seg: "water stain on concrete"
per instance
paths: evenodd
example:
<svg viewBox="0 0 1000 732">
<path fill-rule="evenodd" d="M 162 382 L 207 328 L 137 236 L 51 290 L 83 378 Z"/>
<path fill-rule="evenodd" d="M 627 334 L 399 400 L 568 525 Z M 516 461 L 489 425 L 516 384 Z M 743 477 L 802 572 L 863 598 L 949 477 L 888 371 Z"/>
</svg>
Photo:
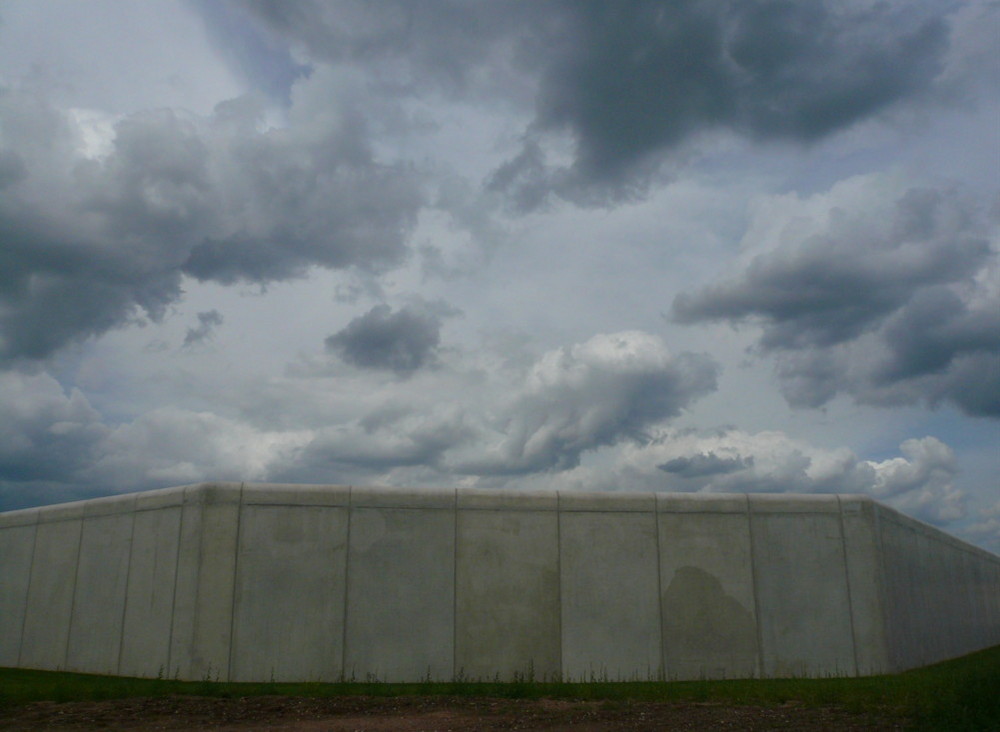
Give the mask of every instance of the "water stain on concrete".
<svg viewBox="0 0 1000 732">
<path fill-rule="evenodd" d="M 717 677 L 719 669 L 728 669 L 730 674 L 743 673 L 752 674 L 756 668 L 758 655 L 756 625 L 753 613 L 725 590 L 717 577 L 697 567 L 685 566 L 677 569 L 663 595 L 664 657 L 668 676 L 680 678 Z"/>
</svg>

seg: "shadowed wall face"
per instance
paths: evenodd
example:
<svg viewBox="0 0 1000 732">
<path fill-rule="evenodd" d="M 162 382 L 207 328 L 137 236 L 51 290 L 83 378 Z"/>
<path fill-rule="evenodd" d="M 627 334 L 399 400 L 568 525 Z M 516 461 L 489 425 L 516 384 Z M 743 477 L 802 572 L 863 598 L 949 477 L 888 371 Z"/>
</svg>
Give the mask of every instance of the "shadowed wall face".
<svg viewBox="0 0 1000 732">
<path fill-rule="evenodd" d="M 741 668 L 747 676 L 753 674 L 757 650 L 756 626 L 752 611 L 727 594 L 718 578 L 696 567 L 687 566 L 678 568 L 663 595 L 664 635 L 673 641 L 666 649 L 682 664 L 692 667 L 708 668 L 713 676 L 737 675 L 734 671 Z"/>
<path fill-rule="evenodd" d="M 658 513 L 661 583 L 663 590 L 663 659 L 672 678 L 744 678 L 760 675 L 760 657 L 757 630 L 748 503 L 745 496 L 714 496 L 693 502 L 686 496 L 659 496 Z"/>
<path fill-rule="evenodd" d="M 280 485 L 203 484 L 0 515 L 0 665 L 143 676 L 247 680 L 599 679 L 671 679 L 872 674 L 922 665 L 1000 643 L 1000 559 L 862 497 L 416 490 Z"/>
</svg>

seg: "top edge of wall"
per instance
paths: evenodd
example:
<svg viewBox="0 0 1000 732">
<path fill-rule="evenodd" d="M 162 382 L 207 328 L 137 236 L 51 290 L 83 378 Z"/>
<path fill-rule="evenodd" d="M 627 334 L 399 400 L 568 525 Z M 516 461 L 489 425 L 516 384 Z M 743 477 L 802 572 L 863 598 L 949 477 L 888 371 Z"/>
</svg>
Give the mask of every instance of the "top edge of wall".
<svg viewBox="0 0 1000 732">
<path fill-rule="evenodd" d="M 651 492 L 635 492 L 631 491 L 609 492 L 591 492 L 559 490 L 557 496 L 559 509 L 567 511 L 633 511 L 642 511 L 651 512 L 656 510 L 656 494 Z"/>
<path fill-rule="evenodd" d="M 37 524 L 39 515 L 41 509 L 36 507 L 32 508 L 21 509 L 3 513 L 0 513 L 0 528 L 9 528 Z"/>
<path fill-rule="evenodd" d="M 459 488 L 457 492 L 457 507 L 461 509 L 501 509 L 524 510 L 557 510 L 559 506 L 559 499 L 557 491 L 535 490 L 497 489 L 496 490 L 467 488 Z"/>
<path fill-rule="evenodd" d="M 308 505 L 434 508 L 501 508 L 535 510 L 605 511 L 651 511 L 688 513 L 717 512 L 746 513 L 748 509 L 752 512 L 834 512 L 841 509 L 856 511 L 867 505 L 880 505 L 866 495 L 806 494 L 680 493 L 643 491 L 600 491 L 491 489 L 430 487 L 420 488 L 326 484 L 281 484 L 226 482 L 205 482 L 153 490 L 115 495 L 0 513 L 7 522 L 23 523 L 35 521 L 33 512 L 38 512 L 43 521 L 196 504 L 241 503 L 248 505 Z"/>
<path fill-rule="evenodd" d="M 747 495 L 740 493 L 656 493 L 657 511 L 667 513 L 735 513 L 746 514 L 748 505 Z"/>
<path fill-rule="evenodd" d="M 324 506 L 350 506 L 352 488 L 347 485 L 273 484 L 247 484 L 243 486 L 242 501 L 244 505 Z"/>
<path fill-rule="evenodd" d="M 138 494 L 133 493 L 99 497 L 37 508 L 37 523 L 46 523 L 128 513 L 134 511 Z"/>
<path fill-rule="evenodd" d="M 352 506 L 359 507 L 412 508 L 440 508 L 451 509 L 455 508 L 457 492 L 455 488 L 426 488 L 376 487 L 352 487 L 350 502 Z"/>
<path fill-rule="evenodd" d="M 954 548 L 963 551 L 1000 563 L 1000 556 L 983 548 L 976 546 L 956 537 L 941 529 L 925 522 L 902 513 L 882 503 L 874 502 L 876 512 L 880 522 L 890 522 L 919 534 L 922 534 L 936 541 Z"/>
<path fill-rule="evenodd" d="M 761 513 L 836 513 L 840 511 L 838 497 L 834 494 L 749 494 L 748 499 L 750 512 L 754 514 Z"/>
<path fill-rule="evenodd" d="M 204 505 L 219 504 L 409 508 L 597 511 L 655 511 L 661 513 L 841 513 L 845 515 L 876 512 L 879 518 L 927 535 L 956 548 L 998 561 L 1000 556 L 959 539 L 940 529 L 901 513 L 863 494 L 799 494 L 691 493 L 612 491 L 598 492 L 580 491 L 454 488 L 415 488 L 306 484 L 248 484 L 237 482 L 205 482 L 155 490 L 109 496 L 0 513 L 0 527 L 4 528 L 195 504 Z"/>
</svg>

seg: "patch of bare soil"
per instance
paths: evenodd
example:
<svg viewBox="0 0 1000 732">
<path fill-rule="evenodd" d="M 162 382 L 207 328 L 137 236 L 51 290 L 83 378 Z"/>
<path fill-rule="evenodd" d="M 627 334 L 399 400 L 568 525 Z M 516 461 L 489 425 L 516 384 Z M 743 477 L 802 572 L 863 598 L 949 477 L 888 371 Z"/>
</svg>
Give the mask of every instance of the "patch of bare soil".
<svg viewBox="0 0 1000 732">
<path fill-rule="evenodd" d="M 113 732 L 159 730 L 213 730 L 217 732 L 248 732 L 262 730 L 282 730 L 300 732 L 375 732 L 541 730 L 561 732 L 700 730 L 824 730 L 836 731 L 903 730 L 907 721 L 889 714 L 857 714 L 833 707 L 812 708 L 793 703 L 773 707 L 731 706 L 710 703 L 590 702 L 452 697 L 347 697 L 331 698 L 255 697 L 228 699 L 176 696 L 93 702 L 52 703 L 42 702 L 0 711 L 0 728 L 7 730 L 108 730 Z"/>
</svg>

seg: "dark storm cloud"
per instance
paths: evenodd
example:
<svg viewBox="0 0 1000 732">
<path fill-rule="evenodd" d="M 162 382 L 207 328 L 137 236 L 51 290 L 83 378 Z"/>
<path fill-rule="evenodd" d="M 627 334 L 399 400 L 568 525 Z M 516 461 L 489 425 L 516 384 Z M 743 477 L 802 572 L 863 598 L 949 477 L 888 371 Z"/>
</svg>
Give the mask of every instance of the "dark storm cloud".
<svg viewBox="0 0 1000 732">
<path fill-rule="evenodd" d="M 662 471 L 685 478 L 699 478 L 730 473 L 748 468 L 753 466 L 753 456 L 721 457 L 711 452 L 671 459 L 657 467 Z"/>
<path fill-rule="evenodd" d="M 788 0 L 742 0 L 720 3 L 669 0 L 611 3 L 596 1 L 570 3 L 569 37 L 545 74 L 536 122 L 543 128 L 564 127 L 574 132 L 578 145 L 576 168 L 586 180 L 617 180 L 647 155 L 676 145 L 694 132 L 713 127 L 726 127 L 756 138 L 817 139 L 869 115 L 895 101 L 925 88 L 938 72 L 946 45 L 946 27 L 942 19 L 880 8 L 850 9 L 843 3 L 801 3 Z"/>
<path fill-rule="evenodd" d="M 209 339 L 212 335 L 214 328 L 223 323 L 223 316 L 215 309 L 205 312 L 197 313 L 198 325 L 192 328 L 188 328 L 185 337 L 183 345 L 187 347 L 199 344 Z"/>
<path fill-rule="evenodd" d="M 883 383 L 944 372 L 954 360 L 963 356 L 987 355 L 1000 353 L 1000 302 L 986 302 L 984 307 L 971 307 L 952 291 L 942 286 L 921 291 L 887 326 L 883 334 L 891 356 L 879 369 L 878 377 Z"/>
<path fill-rule="evenodd" d="M 350 364 L 360 368 L 388 370 L 405 377 L 422 368 L 435 363 L 439 345 L 442 314 L 454 314 L 449 308 L 443 313 L 432 308 L 418 307 L 404 307 L 394 313 L 388 305 L 383 304 L 354 319 L 343 329 L 325 339 L 326 348 Z"/>
<path fill-rule="evenodd" d="M 5 187 L 0 202 L 0 361 L 45 358 L 62 347 L 146 316 L 157 321 L 180 295 L 182 274 L 226 284 L 238 281 L 265 283 L 303 275 L 312 266 L 379 271 L 399 262 L 405 252 L 405 239 L 422 200 L 417 177 L 411 171 L 378 163 L 369 149 L 364 121 L 349 101 L 325 102 L 320 125 L 258 132 L 259 106 L 249 97 L 221 104 L 209 119 L 192 118 L 166 110 L 137 113 L 118 122 L 109 153 L 98 159 L 83 158 L 78 151 L 78 132 L 70 118 L 36 95 L 0 89 L 0 177 Z"/>
<path fill-rule="evenodd" d="M 17 153 L 11 150 L 0 150 L 0 191 L 9 185 L 20 182 L 27 174 L 27 170 L 23 161 Z"/>
<path fill-rule="evenodd" d="M 776 355 L 784 394 L 795 405 L 819 406 L 843 391 L 866 403 L 881 404 L 952 401 L 968 414 L 1000 416 L 1000 304 L 995 293 L 983 288 L 995 276 L 993 251 L 987 237 L 988 223 L 975 206 L 954 192 L 911 188 L 895 202 L 887 224 L 875 216 L 835 212 L 827 233 L 788 243 L 756 258 L 739 277 L 675 298 L 672 312 L 676 321 L 689 324 L 709 321 L 756 322 L 762 327 L 758 350 Z"/>
<path fill-rule="evenodd" d="M 812 142 L 878 113 L 896 102 L 925 93 L 942 70 L 948 46 L 948 14 L 955 8 L 931 3 L 903 7 L 783 0 L 732 0 L 710 3 L 693 0 L 566 0 L 470 3 L 457 1 L 294 3 L 255 0 L 241 5 L 271 30 L 302 45 L 315 59 L 364 65 L 394 93 L 423 91 L 430 87 L 458 94 L 488 94 L 525 104 L 534 95 L 534 120 L 526 131 L 525 147 L 487 180 L 488 187 L 509 193 L 517 210 L 540 205 L 551 191 L 584 204 L 640 190 L 665 153 L 703 131 L 723 128 L 754 138 Z M 539 147 L 539 133 L 568 132 L 575 142 L 574 160 L 566 167 L 547 165 Z"/>
<path fill-rule="evenodd" d="M 708 287 L 697 293 L 679 295 L 673 302 L 673 317 L 681 323 L 758 318 L 765 327 L 760 343 L 764 350 L 832 345 L 858 337 L 905 304 L 924 287 L 967 280 L 989 261 L 992 252 L 983 228 L 963 201 L 944 192 L 913 188 L 894 204 L 892 230 L 877 232 L 865 221 L 852 219 L 847 212 L 834 217 L 829 232 L 756 257 L 744 273 L 733 280 Z"/>
</svg>

